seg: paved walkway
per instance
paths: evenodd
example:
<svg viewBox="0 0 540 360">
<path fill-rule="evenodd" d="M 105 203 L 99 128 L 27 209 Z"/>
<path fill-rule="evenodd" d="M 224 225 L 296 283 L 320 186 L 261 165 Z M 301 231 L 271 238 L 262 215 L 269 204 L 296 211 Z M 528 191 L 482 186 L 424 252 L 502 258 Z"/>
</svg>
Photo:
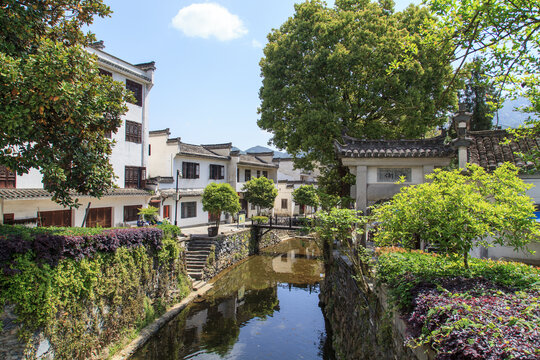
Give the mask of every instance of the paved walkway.
<svg viewBox="0 0 540 360">
<path fill-rule="evenodd" d="M 181 227 L 181 232 L 186 235 L 208 235 L 208 225 L 202 225 L 204 226 L 188 227 Z M 249 228 L 248 223 L 238 226 L 237 228 L 237 224 L 221 224 L 219 227 L 219 234 L 225 233 L 229 233 L 243 230 Z"/>
</svg>

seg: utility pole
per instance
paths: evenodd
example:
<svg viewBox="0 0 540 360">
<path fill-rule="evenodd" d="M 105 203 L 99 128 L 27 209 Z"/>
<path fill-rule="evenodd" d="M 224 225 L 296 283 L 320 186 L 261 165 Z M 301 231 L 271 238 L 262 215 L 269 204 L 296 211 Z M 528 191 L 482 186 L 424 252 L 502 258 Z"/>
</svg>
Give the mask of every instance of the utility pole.
<svg viewBox="0 0 540 360">
<path fill-rule="evenodd" d="M 179 168 L 178 170 L 177 168 L 176 179 L 176 192 L 175 211 L 175 218 L 174 225 L 177 226 L 177 220 L 178 204 L 179 198 L 178 185 L 180 174 Z"/>
</svg>

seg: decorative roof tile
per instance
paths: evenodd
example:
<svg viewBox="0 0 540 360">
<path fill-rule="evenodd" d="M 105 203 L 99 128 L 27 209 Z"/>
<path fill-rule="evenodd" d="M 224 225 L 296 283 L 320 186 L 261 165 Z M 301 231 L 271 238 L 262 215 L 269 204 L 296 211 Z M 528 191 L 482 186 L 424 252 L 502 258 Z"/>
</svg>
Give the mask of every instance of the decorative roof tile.
<svg viewBox="0 0 540 360">
<path fill-rule="evenodd" d="M 239 156 L 239 160 L 238 164 L 241 165 L 247 165 L 263 167 L 276 168 L 278 168 L 280 164 L 276 164 L 263 161 L 262 159 L 257 156 L 249 154 L 240 154 Z"/>
<path fill-rule="evenodd" d="M 195 156 L 227 160 L 230 158 L 227 156 L 223 156 L 211 151 L 212 145 L 197 145 L 180 142 L 180 150 L 179 154 L 182 155 Z M 223 144 L 215 144 L 219 147 Z"/>
<path fill-rule="evenodd" d="M 444 144 L 444 137 L 441 136 L 428 139 L 402 140 L 366 140 L 343 136 L 343 144 L 336 141 L 334 143 L 335 148 L 339 156 L 343 158 L 402 158 L 419 157 L 423 158 L 444 157 L 450 157 L 455 153 L 450 144 Z"/>
<path fill-rule="evenodd" d="M 467 133 L 467 136 L 472 139 L 472 143 L 468 149 L 468 162 L 476 164 L 483 167 L 488 170 L 493 170 L 505 162 L 509 162 L 519 167 L 528 167 L 534 165 L 531 163 L 526 163 L 518 156 L 514 153 L 527 153 L 534 149 L 540 149 L 540 138 L 529 138 L 516 140 L 512 137 L 504 130 L 487 130 L 485 131 L 471 131 Z M 506 138 L 512 139 L 509 144 L 502 144 Z"/>
<path fill-rule="evenodd" d="M 189 197 L 202 196 L 204 189 L 187 189 L 183 188 L 185 189 L 179 189 L 178 192 L 181 197 Z M 176 196 L 176 190 L 174 189 L 165 189 L 160 191 L 161 196 L 165 198 L 172 197 Z"/>
<path fill-rule="evenodd" d="M 21 189 L 0 189 L 0 198 L 6 200 L 29 199 L 39 199 L 37 198 L 46 199 L 51 198 L 52 194 L 44 189 L 33 188 Z M 102 196 L 147 196 L 150 194 L 148 190 L 137 189 L 122 188 L 118 189 L 111 189 Z M 75 197 L 88 197 L 91 195 L 86 195 L 78 194 L 74 192 L 70 194 Z"/>
</svg>

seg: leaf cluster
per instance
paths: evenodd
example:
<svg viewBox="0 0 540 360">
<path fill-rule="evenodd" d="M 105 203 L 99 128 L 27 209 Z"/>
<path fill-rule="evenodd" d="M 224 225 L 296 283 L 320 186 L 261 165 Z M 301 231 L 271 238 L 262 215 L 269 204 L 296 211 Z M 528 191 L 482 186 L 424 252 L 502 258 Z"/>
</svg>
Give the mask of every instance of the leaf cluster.
<svg viewBox="0 0 540 360">
<path fill-rule="evenodd" d="M 463 257 L 466 266 L 469 251 L 476 246 L 492 247 L 496 244 L 510 246 L 516 250 L 524 249 L 529 242 L 536 239 L 539 233 L 538 225 L 535 221 L 533 201 L 525 192 L 532 186 L 524 183 L 518 176 L 518 168 L 506 162 L 490 174 L 479 166 L 468 164 L 468 174 L 462 174 L 460 169 L 445 171 L 438 169 L 426 177 L 432 181 L 421 184 L 402 188 L 390 201 L 374 209 L 374 217 L 378 224 L 378 230 L 375 240 L 380 245 L 399 245 L 409 248 L 414 248 L 420 239 L 432 245 L 443 253 Z"/>
<path fill-rule="evenodd" d="M 317 190 L 313 185 L 303 185 L 298 188 L 294 190 L 292 194 L 293 200 L 296 204 L 302 205 L 306 205 L 312 207 L 317 207 L 320 203 L 320 201 Z"/>
<path fill-rule="evenodd" d="M 204 190 L 202 197 L 203 210 L 216 215 L 220 216 L 222 212 L 233 214 L 237 213 L 241 208 L 239 201 L 239 197 L 230 184 L 226 183 L 209 183 Z"/>
<path fill-rule="evenodd" d="M 436 44 L 424 45 L 419 31 L 421 23 L 432 17 L 426 9 L 412 6 L 402 12 L 394 12 L 390 2 L 352 1 L 336 1 L 334 8 L 329 8 L 323 1 L 313 0 L 295 5 L 295 14 L 277 29 L 270 32 L 260 65 L 263 82 L 259 95 L 261 99 L 259 127 L 273 133 L 272 142 L 279 148 L 287 149 L 301 167 L 306 167 L 315 162 L 325 165 L 336 163 L 333 146 L 335 140 L 340 140 L 345 131 L 349 136 L 372 138 L 418 137 L 425 134 L 427 130 L 444 123 L 446 114 L 456 102 L 455 93 L 445 89 L 452 72 L 449 61 L 440 56 Z M 410 55 L 410 65 L 389 71 L 391 64 L 403 55 L 406 38 L 416 45 L 416 52 Z"/>
<path fill-rule="evenodd" d="M 121 116 L 127 109 L 124 103 L 128 94 L 122 85 L 105 76 L 100 76 L 97 66 L 97 58 L 84 49 L 95 39 L 92 35 L 83 33 L 80 27 L 92 23 L 94 16 L 108 16 L 111 10 L 99 0 L 49 0 L 45 1 L 27 0 L 7 0 L 2 5 L 0 16 L 0 103 L 2 126 L 0 130 L 0 164 L 20 174 L 26 174 L 32 169 L 39 169 L 43 177 L 44 188 L 53 193 L 53 200 L 65 206 L 78 206 L 74 193 L 87 194 L 99 197 L 114 186 L 114 172 L 109 160 L 113 143 L 104 136 L 110 132 L 116 132 L 121 124 Z"/>
<path fill-rule="evenodd" d="M 258 178 L 254 178 L 244 184 L 242 190 L 244 193 L 244 198 L 250 203 L 260 208 L 273 208 L 275 199 L 277 196 L 278 192 L 273 180 L 269 179 L 265 177 L 260 177 Z"/>
</svg>

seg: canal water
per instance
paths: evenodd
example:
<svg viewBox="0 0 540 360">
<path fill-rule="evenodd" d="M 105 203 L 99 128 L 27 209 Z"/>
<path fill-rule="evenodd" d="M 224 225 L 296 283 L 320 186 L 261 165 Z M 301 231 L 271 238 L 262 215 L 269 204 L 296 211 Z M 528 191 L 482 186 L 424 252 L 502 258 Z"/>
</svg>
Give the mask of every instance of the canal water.
<svg viewBox="0 0 540 360">
<path fill-rule="evenodd" d="M 334 360 L 325 320 L 318 305 L 319 283 L 324 275 L 318 247 L 312 242 L 301 239 L 291 239 L 262 251 L 261 255 L 255 256 L 223 273 L 215 282 L 213 288 L 199 301 L 192 303 L 164 327 L 142 348 L 133 356 L 131 360 L 194 359 L 207 359 L 211 360 L 226 359 L 313 359 Z"/>
</svg>

